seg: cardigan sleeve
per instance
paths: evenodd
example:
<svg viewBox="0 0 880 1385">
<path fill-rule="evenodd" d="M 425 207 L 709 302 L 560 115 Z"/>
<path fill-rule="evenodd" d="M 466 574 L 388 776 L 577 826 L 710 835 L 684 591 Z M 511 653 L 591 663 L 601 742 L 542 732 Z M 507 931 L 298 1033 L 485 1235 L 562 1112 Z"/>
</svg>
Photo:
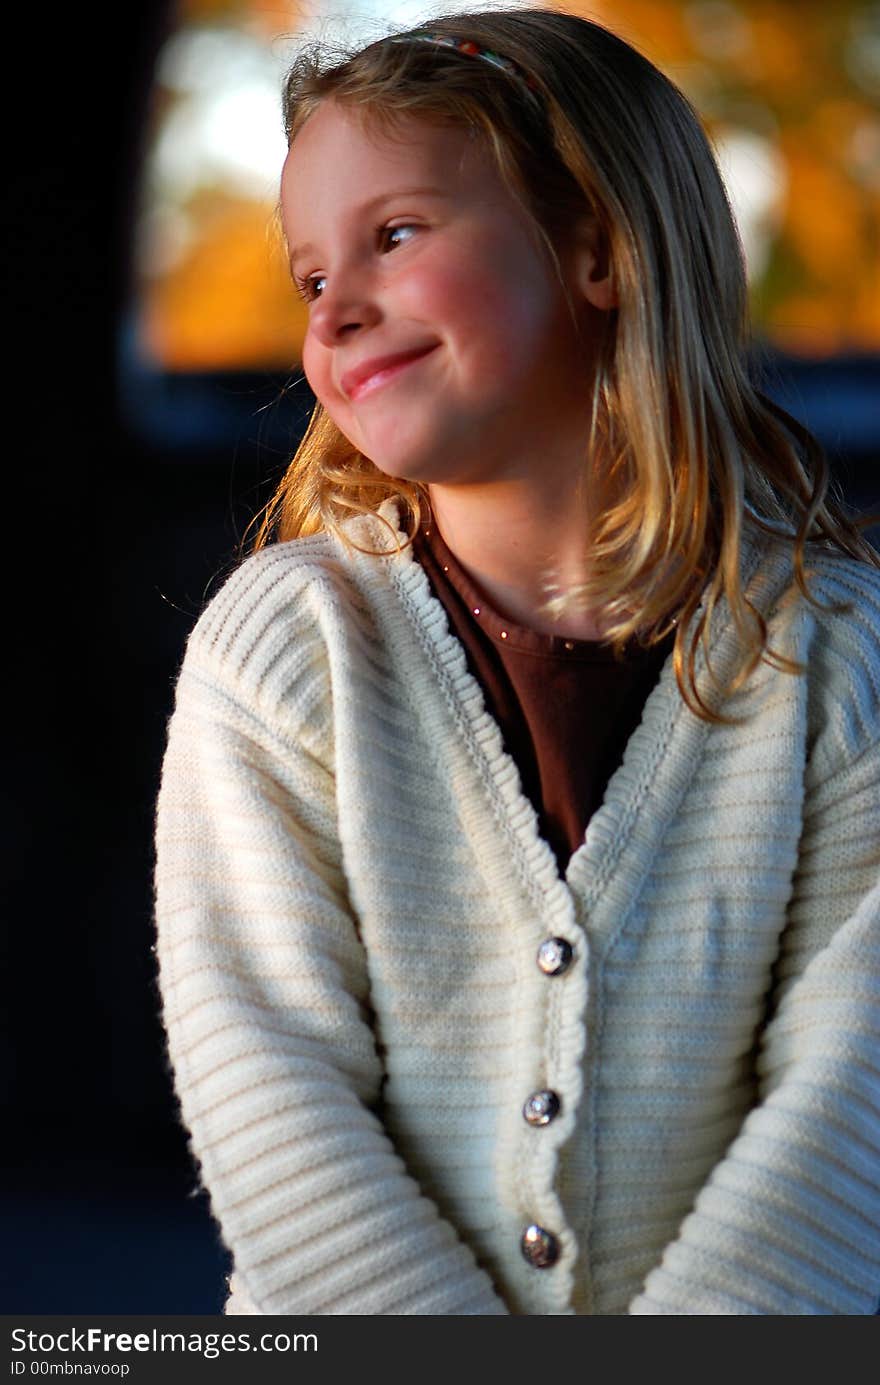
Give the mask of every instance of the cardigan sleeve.
<svg viewBox="0 0 880 1385">
<path fill-rule="evenodd" d="M 157 813 L 156 920 L 164 1020 L 180 1108 L 225 1242 L 234 1256 L 236 1278 L 257 1311 L 270 1314 L 490 1315 L 508 1312 L 483 1269 L 405 1169 L 378 1116 L 382 1071 L 372 1030 L 366 958 L 347 893 L 338 835 L 333 769 L 317 752 L 314 724 L 264 714 L 249 689 L 190 649 L 181 672 L 164 761 Z M 316 685 L 314 650 L 299 653 L 303 688 Z M 267 658 L 267 681 L 279 658 Z"/>
<path fill-rule="evenodd" d="M 631 1315 L 875 1314 L 880 1303 L 880 749 L 876 729 L 861 723 L 858 751 L 844 759 L 840 745 L 824 757 L 824 768 L 807 767 L 808 794 L 797 868 L 780 947 L 771 1006 L 758 1052 L 758 1100 L 723 1159 L 715 1168 L 674 1240 L 629 1307 Z M 876 694 L 876 653 L 870 694 Z"/>
</svg>

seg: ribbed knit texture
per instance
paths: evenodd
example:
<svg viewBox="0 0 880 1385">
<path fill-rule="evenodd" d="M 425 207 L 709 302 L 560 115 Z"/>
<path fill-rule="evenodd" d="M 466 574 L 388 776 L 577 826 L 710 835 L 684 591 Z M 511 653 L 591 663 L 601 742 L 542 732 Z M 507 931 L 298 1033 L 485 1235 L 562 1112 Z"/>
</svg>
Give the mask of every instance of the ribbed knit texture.
<svg viewBox="0 0 880 1385">
<path fill-rule="evenodd" d="M 880 575 L 824 549 L 809 560 L 822 600 L 852 599 L 851 614 L 823 614 L 799 600 L 775 609 L 792 573 L 784 546 L 757 540 L 746 549 L 749 595 L 770 618 L 773 647 L 806 662 L 803 678 L 762 667 L 725 709 L 747 719 L 742 726 L 707 725 L 683 705 L 669 660 L 564 880 L 443 611 L 411 553 L 361 556 L 324 534 L 267 549 L 245 562 L 214 598 L 191 636 L 178 685 L 157 813 L 157 926 L 164 1015 L 183 1117 L 237 1274 L 229 1312 L 312 1314 L 872 1314 L 880 1295 Z M 533 1221 L 555 1232 L 562 1250 L 555 1267 L 537 1271 L 519 1253 L 520 1234 Z M 575 958 L 565 975 L 546 977 L 534 960 L 545 937 L 567 937 Z M 527 1096 L 545 1087 L 561 1096 L 561 1114 L 546 1127 L 530 1127 L 520 1113 Z M 735 633 L 720 611 L 710 657 L 722 674 L 735 656 Z M 389 546 L 387 527 L 369 516 L 349 522 L 361 547 Z M 397 527 L 394 501 L 380 511 Z"/>
</svg>

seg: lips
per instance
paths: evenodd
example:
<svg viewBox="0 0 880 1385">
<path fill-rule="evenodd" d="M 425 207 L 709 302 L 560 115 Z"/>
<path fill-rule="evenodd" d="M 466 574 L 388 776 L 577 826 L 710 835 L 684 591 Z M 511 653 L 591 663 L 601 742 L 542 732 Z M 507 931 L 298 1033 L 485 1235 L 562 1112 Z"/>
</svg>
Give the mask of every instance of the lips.
<svg viewBox="0 0 880 1385">
<path fill-rule="evenodd" d="M 399 373 L 402 369 L 425 356 L 434 350 L 438 343 L 434 343 L 429 346 L 373 358 L 359 364 L 343 374 L 339 385 L 349 399 L 354 400 L 378 388 Z"/>
</svg>

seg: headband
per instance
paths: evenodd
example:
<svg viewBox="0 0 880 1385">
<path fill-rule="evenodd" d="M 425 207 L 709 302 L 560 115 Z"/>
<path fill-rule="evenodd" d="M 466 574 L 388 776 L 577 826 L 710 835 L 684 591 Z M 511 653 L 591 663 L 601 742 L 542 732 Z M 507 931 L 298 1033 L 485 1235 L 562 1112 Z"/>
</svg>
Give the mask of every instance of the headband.
<svg viewBox="0 0 880 1385">
<path fill-rule="evenodd" d="M 390 43 L 426 42 L 453 49 L 468 56 L 479 58 L 504 71 L 519 84 L 530 101 L 540 109 L 537 81 L 511 60 L 468 39 L 458 39 L 442 34 L 426 31 L 418 31 L 409 34 L 391 38 Z"/>
</svg>

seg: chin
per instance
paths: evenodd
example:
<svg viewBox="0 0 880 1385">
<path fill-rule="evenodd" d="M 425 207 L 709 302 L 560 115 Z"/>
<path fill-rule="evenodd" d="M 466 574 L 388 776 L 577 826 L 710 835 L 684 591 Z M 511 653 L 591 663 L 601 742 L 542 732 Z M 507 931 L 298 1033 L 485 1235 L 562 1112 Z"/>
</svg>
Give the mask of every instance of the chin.
<svg viewBox="0 0 880 1385">
<path fill-rule="evenodd" d="M 462 440 L 456 436 L 457 431 L 439 425 L 436 419 L 412 419 L 405 416 L 405 410 L 396 410 L 394 416 L 370 419 L 367 428 L 351 430 L 359 435 L 350 439 L 354 446 L 389 478 L 423 482 L 440 481 L 449 477 L 450 459 L 460 453 Z"/>
<path fill-rule="evenodd" d="M 390 478 L 428 485 L 466 484 L 483 475 L 486 469 L 483 458 L 456 440 L 451 439 L 448 446 L 442 447 L 375 449 L 370 452 L 362 451 L 382 473 Z"/>
<path fill-rule="evenodd" d="M 386 456 L 377 451 L 367 452 L 361 447 L 362 454 L 367 457 L 382 474 L 393 480 L 427 483 L 444 480 L 449 470 L 448 459 L 445 466 L 435 457 L 429 458 L 413 454 Z"/>
</svg>

